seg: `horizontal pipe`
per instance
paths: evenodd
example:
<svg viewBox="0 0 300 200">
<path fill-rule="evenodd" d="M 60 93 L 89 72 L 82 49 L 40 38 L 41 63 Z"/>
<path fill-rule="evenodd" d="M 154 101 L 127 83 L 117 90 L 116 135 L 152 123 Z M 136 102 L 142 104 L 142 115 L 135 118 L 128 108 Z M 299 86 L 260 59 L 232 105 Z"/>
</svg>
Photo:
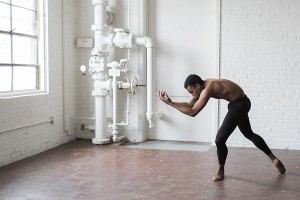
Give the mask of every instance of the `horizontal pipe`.
<svg viewBox="0 0 300 200">
<path fill-rule="evenodd" d="M 20 129 L 25 128 L 26 128 L 37 125 L 46 123 L 50 123 L 52 124 L 54 123 L 54 119 L 52 116 L 50 119 L 34 123 L 27 125 L 22 126 L 9 129 L 3 130 L 0 131 L 0 133 L 2 133 L 6 132 Z"/>
<path fill-rule="evenodd" d="M 155 43 L 153 39 L 149 37 L 142 37 L 140 38 L 135 38 L 134 40 L 135 44 L 140 45 L 142 45 L 146 47 L 147 48 L 154 48 L 156 47 Z"/>
<path fill-rule="evenodd" d="M 73 117 L 76 119 L 86 119 L 95 120 L 95 117 Z"/>
</svg>

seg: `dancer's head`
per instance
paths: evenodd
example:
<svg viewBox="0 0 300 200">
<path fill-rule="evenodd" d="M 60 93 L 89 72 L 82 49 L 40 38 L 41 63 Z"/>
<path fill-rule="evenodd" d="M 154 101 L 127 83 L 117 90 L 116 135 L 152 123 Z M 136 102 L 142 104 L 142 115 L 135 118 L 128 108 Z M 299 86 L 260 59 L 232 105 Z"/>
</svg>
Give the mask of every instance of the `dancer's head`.
<svg viewBox="0 0 300 200">
<path fill-rule="evenodd" d="M 204 83 L 204 82 L 199 76 L 195 74 L 190 74 L 192 75 L 189 75 L 186 79 L 184 83 L 184 87 L 186 90 L 188 86 L 196 86 L 196 84 L 203 85 Z"/>
</svg>

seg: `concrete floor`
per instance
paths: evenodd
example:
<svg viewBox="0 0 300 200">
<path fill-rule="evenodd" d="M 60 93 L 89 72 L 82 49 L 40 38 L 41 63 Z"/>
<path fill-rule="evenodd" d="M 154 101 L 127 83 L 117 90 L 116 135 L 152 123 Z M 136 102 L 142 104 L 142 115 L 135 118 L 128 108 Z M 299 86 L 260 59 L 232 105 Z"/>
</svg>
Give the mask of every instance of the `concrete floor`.
<svg viewBox="0 0 300 200">
<path fill-rule="evenodd" d="M 211 177 L 217 169 L 216 149 L 212 147 L 207 151 L 199 152 L 195 151 L 146 149 L 115 145 L 95 146 L 88 140 L 80 140 L 71 142 L 40 154 L 0 168 L 0 200 L 7 200 L 35 199 L 42 200 L 66 200 L 73 199 L 96 200 L 197 200 L 221 199 L 240 200 L 252 199 L 259 200 L 263 199 L 284 200 L 300 200 L 300 158 L 300 151 L 282 150 L 274 150 L 274 152 L 285 164 L 288 172 L 284 175 L 280 175 L 265 155 L 257 149 L 247 148 L 230 148 L 226 168 L 225 180 L 221 182 L 211 182 Z"/>
</svg>

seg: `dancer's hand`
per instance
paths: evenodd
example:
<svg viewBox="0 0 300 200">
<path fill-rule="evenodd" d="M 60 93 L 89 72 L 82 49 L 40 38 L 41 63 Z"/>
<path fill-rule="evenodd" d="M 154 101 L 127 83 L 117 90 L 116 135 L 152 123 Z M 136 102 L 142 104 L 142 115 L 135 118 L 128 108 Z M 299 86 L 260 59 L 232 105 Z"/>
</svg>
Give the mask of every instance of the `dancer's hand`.
<svg viewBox="0 0 300 200">
<path fill-rule="evenodd" d="M 167 104 L 169 104 L 171 101 L 172 103 L 172 101 L 167 94 L 166 91 L 159 90 L 159 96 L 162 101 Z"/>
</svg>

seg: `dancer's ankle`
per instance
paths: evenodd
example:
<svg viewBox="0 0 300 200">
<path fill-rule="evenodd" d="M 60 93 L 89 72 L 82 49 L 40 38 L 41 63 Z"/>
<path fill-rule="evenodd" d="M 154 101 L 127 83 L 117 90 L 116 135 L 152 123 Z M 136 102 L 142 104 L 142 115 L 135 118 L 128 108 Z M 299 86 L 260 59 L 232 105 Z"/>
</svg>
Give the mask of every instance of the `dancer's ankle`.
<svg viewBox="0 0 300 200">
<path fill-rule="evenodd" d="M 275 159 L 276 161 L 277 157 L 272 153 L 271 152 L 268 156 L 271 160 L 273 163 Z"/>
<path fill-rule="evenodd" d="M 224 174 L 224 169 L 225 165 L 219 165 L 218 172 L 223 172 Z"/>
</svg>

